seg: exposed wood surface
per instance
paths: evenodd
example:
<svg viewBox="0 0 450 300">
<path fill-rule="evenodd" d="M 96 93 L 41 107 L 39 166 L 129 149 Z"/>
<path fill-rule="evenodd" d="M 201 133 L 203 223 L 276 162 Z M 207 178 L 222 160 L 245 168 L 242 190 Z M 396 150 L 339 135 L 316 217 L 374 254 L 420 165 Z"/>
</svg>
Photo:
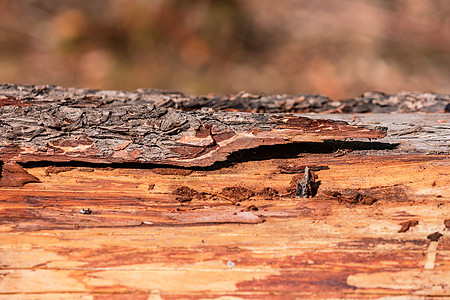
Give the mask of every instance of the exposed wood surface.
<svg viewBox="0 0 450 300">
<path fill-rule="evenodd" d="M 218 298 L 225 295 L 246 298 L 375 298 L 383 296 L 416 295 L 450 296 L 450 245 L 448 236 L 450 169 L 448 157 L 440 155 L 366 157 L 351 153 L 336 158 L 334 154 L 309 154 L 299 158 L 244 162 L 222 170 L 181 173 L 176 169 L 161 175 L 160 169 L 115 169 L 51 167 L 29 168 L 29 173 L 41 179 L 41 183 L 30 183 L 21 188 L 2 188 L 0 196 L 2 221 L 0 238 L 1 268 L 0 291 L 6 297 L 15 296 L 42 298 L 68 293 L 69 298 L 86 295 L 103 296 L 132 296 L 171 298 Z M 317 197 L 307 199 L 275 194 L 288 194 L 296 175 L 282 172 L 287 166 L 306 165 L 329 167 L 315 172 L 321 182 Z M 239 201 L 239 207 L 220 197 L 226 188 L 237 186 L 249 190 L 255 195 Z M 190 199 L 176 193 L 183 186 L 207 195 Z M 354 201 L 356 193 L 374 201 L 370 206 Z M 444 234 L 436 243 L 426 237 L 436 232 Z M 418 221 L 417 225 L 404 230 L 403 222 Z M 91 215 L 81 214 L 79 210 L 90 208 Z"/>
<path fill-rule="evenodd" d="M 349 133 L 338 128 L 339 138 L 318 138 L 294 142 L 263 145 L 248 144 L 228 153 L 225 161 L 206 168 L 147 164 L 130 164 L 132 159 L 109 165 L 87 160 L 45 159 L 38 155 L 30 159 L 16 151 L 4 152 L 0 185 L 0 298 L 5 299 L 264 299 L 446 299 L 450 298 L 450 199 L 449 114 L 313 114 L 288 116 L 292 120 L 330 119 L 345 121 L 349 124 L 320 121 L 358 129 Z M 296 195 L 297 182 L 303 178 L 306 165 L 310 168 L 318 188 L 315 197 L 301 198 Z M 376 126 L 388 127 L 387 135 L 374 142 L 353 133 L 378 132 Z M 196 117 L 210 112 L 180 112 L 173 109 L 172 113 Z M 3 143 L 17 143 L 23 135 L 18 134 L 17 139 L 1 136 Z M 87 113 L 108 109 L 94 106 Z M 55 104 L 41 103 L 43 109 Z M 1 127 L 9 124 L 2 119 Z"/>
</svg>

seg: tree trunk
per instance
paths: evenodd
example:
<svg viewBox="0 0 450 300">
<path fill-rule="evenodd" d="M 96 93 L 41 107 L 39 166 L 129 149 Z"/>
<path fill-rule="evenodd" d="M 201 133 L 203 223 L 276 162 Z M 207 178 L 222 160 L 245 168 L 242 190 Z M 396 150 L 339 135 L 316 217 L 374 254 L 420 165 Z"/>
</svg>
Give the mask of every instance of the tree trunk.
<svg viewBox="0 0 450 300">
<path fill-rule="evenodd" d="M 0 293 L 6 297 L 55 298 L 93 296 L 97 297 L 156 298 L 289 298 L 324 299 L 349 298 L 368 299 L 397 296 L 415 299 L 450 297 L 450 161 L 450 116 L 443 112 L 395 114 L 261 114 L 210 110 L 182 111 L 157 105 L 158 101 L 186 98 L 186 103 L 201 97 L 154 91 L 142 93 L 153 99 L 153 103 L 143 103 L 129 97 L 134 93 L 11 86 L 4 85 L 0 93 L 1 130 L 0 227 Z"/>
</svg>

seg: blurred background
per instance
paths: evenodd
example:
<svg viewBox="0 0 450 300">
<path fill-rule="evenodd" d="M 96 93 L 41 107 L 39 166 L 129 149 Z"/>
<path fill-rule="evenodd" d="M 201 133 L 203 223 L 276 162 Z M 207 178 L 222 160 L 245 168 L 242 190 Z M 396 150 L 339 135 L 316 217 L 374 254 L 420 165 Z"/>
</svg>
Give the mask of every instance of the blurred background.
<svg viewBox="0 0 450 300">
<path fill-rule="evenodd" d="M 243 90 L 260 94 L 289 93 L 320 93 L 336 99 L 350 98 L 372 90 L 388 92 L 413 91 L 450 93 L 450 0 L 236 0 L 108 0 L 71 1 L 49 0 L 0 0 L 0 83 L 53 84 L 69 87 L 134 90 L 143 87 L 161 88 L 195 94 L 233 94 Z"/>
</svg>

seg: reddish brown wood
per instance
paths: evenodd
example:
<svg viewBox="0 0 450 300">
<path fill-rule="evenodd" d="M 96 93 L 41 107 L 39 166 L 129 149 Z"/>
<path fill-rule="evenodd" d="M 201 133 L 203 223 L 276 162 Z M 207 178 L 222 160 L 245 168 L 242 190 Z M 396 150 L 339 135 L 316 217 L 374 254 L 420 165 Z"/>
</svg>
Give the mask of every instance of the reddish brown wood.
<svg viewBox="0 0 450 300">
<path fill-rule="evenodd" d="M 89 130 L 89 126 L 76 127 L 84 122 L 73 103 L 68 106 L 40 104 L 42 108 L 58 107 L 48 111 L 44 121 L 22 111 L 16 121 L 28 126 L 11 126 L 15 130 L 3 130 L 2 141 L 11 145 L 3 148 L 2 176 L 0 180 L 0 298 L 11 299 L 83 298 L 106 299 L 372 299 L 386 298 L 417 299 L 444 299 L 450 296 L 450 245 L 449 241 L 450 213 L 450 169 L 448 141 L 449 114 L 371 115 L 325 115 L 336 120 L 313 120 L 296 115 L 245 115 L 233 113 L 217 114 L 230 118 L 218 128 L 233 128 L 233 134 L 243 137 L 224 163 L 217 163 L 208 168 L 171 166 L 151 163 L 129 164 L 134 161 L 129 157 L 121 158 L 117 164 L 99 164 L 99 153 L 83 153 L 82 147 L 90 145 L 85 136 L 69 141 L 77 131 Z M 220 136 L 213 132 L 215 115 L 208 111 L 185 113 L 167 109 L 164 114 L 174 114 L 204 124 L 184 132 L 198 141 L 212 139 L 218 144 L 233 138 L 226 134 Z M 296 187 L 303 179 L 306 166 L 311 170 L 309 185 L 318 184 L 315 197 L 301 198 L 296 195 Z M 109 144 L 109 151 L 123 153 L 143 144 L 145 134 L 128 140 L 119 138 L 116 144 Z M 369 131 L 362 125 L 388 127 L 387 135 L 376 142 L 350 138 L 385 133 L 378 130 Z M 36 103 L 26 106 L 32 102 L 26 99 L 6 100 L 12 111 L 35 107 Z M 49 144 L 39 143 L 49 136 L 27 139 L 34 132 L 43 133 L 42 129 L 61 135 Z M 90 111 L 82 110 L 85 116 L 109 110 L 93 104 Z M 268 135 L 277 142 L 255 148 Z M 69 118 L 51 118 L 62 111 L 69 112 Z M 171 125 L 163 118 L 153 120 L 162 127 Z M 35 149 L 29 145 L 48 147 L 43 153 Z M 140 108 L 126 107 L 127 112 L 139 112 Z M 198 166 L 209 160 L 204 157 L 194 164 Z M 130 120 L 123 117 L 120 122 L 130 125 Z M 125 130 L 110 137 L 123 137 Z M 174 135 L 163 135 L 168 142 Z M 173 158 L 190 154 L 175 153 Z M 95 142 L 99 136 L 87 137 Z M 109 155 L 103 162 L 111 162 Z M 129 125 L 136 130 L 142 127 Z"/>
</svg>

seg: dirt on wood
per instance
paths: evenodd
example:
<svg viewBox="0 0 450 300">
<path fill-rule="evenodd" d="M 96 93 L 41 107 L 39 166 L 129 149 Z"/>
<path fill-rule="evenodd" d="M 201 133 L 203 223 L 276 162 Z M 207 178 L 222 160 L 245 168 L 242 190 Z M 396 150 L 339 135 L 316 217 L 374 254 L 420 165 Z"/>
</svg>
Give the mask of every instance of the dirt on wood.
<svg viewBox="0 0 450 300">
<path fill-rule="evenodd" d="M 63 172 L 67 172 L 72 170 L 76 168 L 74 167 L 63 167 L 53 166 L 49 166 L 48 168 L 47 166 L 45 173 L 47 176 L 51 174 L 58 174 Z M 93 172 L 93 169 L 92 170 Z"/>
<path fill-rule="evenodd" d="M 333 192 L 329 195 L 340 203 L 351 204 L 370 205 L 374 204 L 377 200 L 373 195 L 372 197 L 373 193 L 368 193 L 363 191 L 353 190 L 347 190 L 341 192 L 335 191 Z M 372 195 L 368 195 L 368 194 L 372 194 Z"/>
<path fill-rule="evenodd" d="M 445 221 L 444 219 L 444 225 L 447 230 L 450 230 L 450 219 L 446 219 Z"/>
<path fill-rule="evenodd" d="M 256 193 L 258 195 L 262 196 L 266 198 L 273 199 L 273 197 L 275 197 L 279 196 L 279 194 L 278 190 L 275 189 L 270 187 L 266 187 Z"/>
<path fill-rule="evenodd" d="M 438 242 L 439 240 L 439 239 L 444 235 L 439 232 L 435 232 L 435 233 L 428 235 L 427 238 L 431 241 Z"/>
<path fill-rule="evenodd" d="M 251 190 L 241 186 L 233 186 L 231 187 L 227 187 L 223 188 L 220 194 L 226 197 L 233 199 L 233 200 L 238 202 L 246 200 L 254 196 L 255 192 Z"/>
<path fill-rule="evenodd" d="M 160 175 L 171 175 L 186 176 L 190 175 L 193 171 L 194 170 L 186 169 L 181 169 L 173 168 L 167 167 L 169 168 L 156 168 L 152 169 L 153 172 Z"/>
<path fill-rule="evenodd" d="M 181 202 L 188 202 L 194 199 L 198 199 L 200 200 L 205 198 L 206 196 L 206 194 L 204 193 L 200 193 L 196 191 L 195 190 L 185 186 L 184 186 L 177 188 L 174 193 L 174 194 L 180 196 L 175 199 Z"/>
<path fill-rule="evenodd" d="M 411 220 L 407 221 L 400 223 L 401 227 L 398 232 L 401 233 L 407 232 L 410 228 L 417 226 L 419 223 L 419 221 L 417 220 Z"/>
</svg>

